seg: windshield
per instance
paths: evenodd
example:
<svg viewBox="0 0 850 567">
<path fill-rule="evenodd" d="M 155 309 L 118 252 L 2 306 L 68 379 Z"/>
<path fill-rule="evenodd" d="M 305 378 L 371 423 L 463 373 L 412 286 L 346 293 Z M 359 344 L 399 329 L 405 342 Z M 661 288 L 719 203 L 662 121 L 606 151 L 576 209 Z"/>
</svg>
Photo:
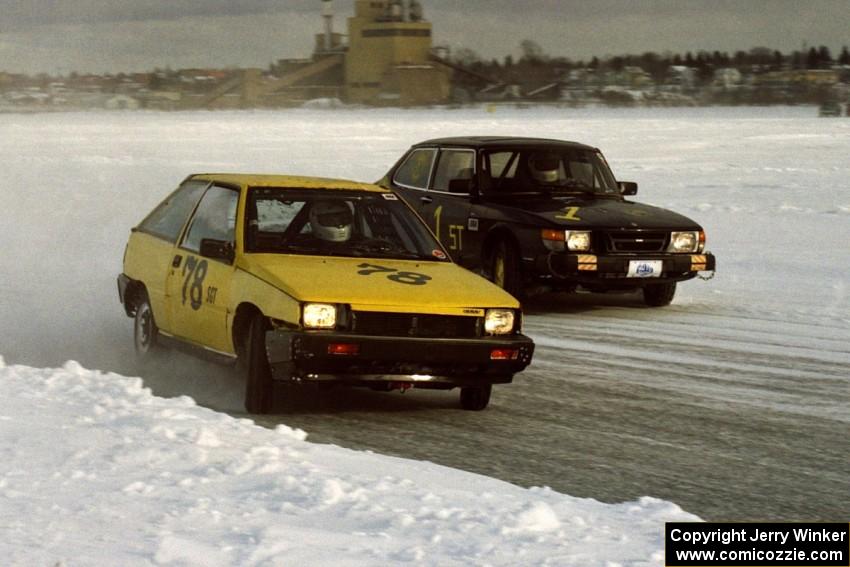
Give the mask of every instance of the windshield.
<svg viewBox="0 0 850 567">
<path fill-rule="evenodd" d="M 443 249 L 422 223 L 396 195 L 389 193 L 369 193 L 360 191 L 310 190 L 275 188 L 252 188 L 247 196 L 245 248 L 247 252 L 276 253 L 448 261 Z"/>
<path fill-rule="evenodd" d="M 598 151 L 566 148 L 545 148 L 541 149 L 496 150 L 483 153 L 482 191 L 494 195 L 584 193 L 607 195 L 618 195 L 617 183 L 602 156 Z"/>
</svg>

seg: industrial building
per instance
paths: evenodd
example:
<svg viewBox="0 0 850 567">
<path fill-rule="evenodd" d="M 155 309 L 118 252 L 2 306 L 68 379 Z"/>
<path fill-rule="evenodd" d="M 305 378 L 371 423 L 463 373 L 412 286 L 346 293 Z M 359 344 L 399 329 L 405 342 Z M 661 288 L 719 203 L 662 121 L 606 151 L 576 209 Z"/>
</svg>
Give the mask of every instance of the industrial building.
<svg viewBox="0 0 850 567">
<path fill-rule="evenodd" d="M 259 107 L 291 106 L 319 98 L 338 99 L 348 103 L 375 105 L 410 106 L 446 103 L 450 97 L 451 68 L 432 55 L 432 24 L 425 19 L 421 3 L 417 0 L 356 0 L 354 16 L 347 18 L 347 34 L 334 32 L 333 0 L 322 0 L 323 31 L 316 34 L 312 58 L 303 60 L 283 59 L 272 65 L 270 74 L 257 69 L 248 69 L 188 104 L 210 108 Z"/>
</svg>

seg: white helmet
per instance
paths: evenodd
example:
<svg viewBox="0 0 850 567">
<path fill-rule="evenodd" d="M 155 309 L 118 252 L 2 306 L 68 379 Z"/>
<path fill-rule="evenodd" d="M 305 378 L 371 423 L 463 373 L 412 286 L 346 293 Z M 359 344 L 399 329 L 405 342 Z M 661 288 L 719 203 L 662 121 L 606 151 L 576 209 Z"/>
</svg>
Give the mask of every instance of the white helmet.
<svg viewBox="0 0 850 567">
<path fill-rule="evenodd" d="M 346 242 L 351 236 L 353 218 L 351 210 L 344 201 L 318 201 L 313 204 L 310 210 L 309 218 L 312 232 L 317 238 L 331 242 Z"/>
<path fill-rule="evenodd" d="M 560 176 L 560 158 L 558 154 L 550 153 L 535 153 L 530 156 L 528 163 L 532 177 L 539 182 L 549 184 L 557 182 Z"/>
</svg>

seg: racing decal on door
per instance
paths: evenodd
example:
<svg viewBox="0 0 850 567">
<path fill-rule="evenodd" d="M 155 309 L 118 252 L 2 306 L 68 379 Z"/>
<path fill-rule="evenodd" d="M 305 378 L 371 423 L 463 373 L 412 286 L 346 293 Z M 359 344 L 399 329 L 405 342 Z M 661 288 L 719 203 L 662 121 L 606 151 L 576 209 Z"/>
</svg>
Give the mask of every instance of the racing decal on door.
<svg viewBox="0 0 850 567">
<path fill-rule="evenodd" d="M 447 244 L 449 249 L 458 251 L 462 250 L 462 232 L 467 228 L 462 225 L 455 224 L 447 225 L 450 242 Z M 438 240 L 442 241 L 440 236 L 441 234 L 441 226 L 442 204 L 434 210 L 433 216 L 434 218 L 435 234 Z"/>
<path fill-rule="evenodd" d="M 461 225 L 448 225 L 450 242 L 449 243 L 449 249 L 458 251 L 462 250 L 462 233 L 465 228 Z"/>
<path fill-rule="evenodd" d="M 199 260 L 193 256 L 188 256 L 183 268 L 184 283 L 182 287 L 182 304 L 185 305 L 188 299 L 193 310 L 199 310 L 203 304 L 203 282 L 207 274 L 208 268 L 208 264 L 207 260 Z M 215 292 L 212 295 L 212 303 L 215 299 Z"/>
</svg>

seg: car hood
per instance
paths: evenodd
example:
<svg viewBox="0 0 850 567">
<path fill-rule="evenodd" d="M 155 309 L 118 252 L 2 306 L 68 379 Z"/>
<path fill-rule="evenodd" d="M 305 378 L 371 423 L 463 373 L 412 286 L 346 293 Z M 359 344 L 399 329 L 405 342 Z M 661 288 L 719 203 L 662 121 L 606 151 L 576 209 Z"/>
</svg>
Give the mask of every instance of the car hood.
<svg viewBox="0 0 850 567">
<path fill-rule="evenodd" d="M 574 199 L 549 199 L 524 203 L 521 206 L 524 211 L 544 220 L 548 224 L 553 222 L 566 228 L 624 228 L 647 229 L 700 229 L 699 225 L 688 217 L 663 208 L 620 199 L 598 199 L 576 198 Z"/>
<path fill-rule="evenodd" d="M 251 254 L 243 256 L 241 268 L 262 279 L 300 301 L 307 301 L 350 304 L 354 308 L 363 308 L 371 310 L 407 310 L 424 313 L 453 313 L 469 315 L 477 314 L 463 309 L 494 307 L 519 308 L 519 303 L 512 296 L 485 279 L 450 262 L 438 262 L 386 259 L 355 258 L 278 254 Z"/>
</svg>

